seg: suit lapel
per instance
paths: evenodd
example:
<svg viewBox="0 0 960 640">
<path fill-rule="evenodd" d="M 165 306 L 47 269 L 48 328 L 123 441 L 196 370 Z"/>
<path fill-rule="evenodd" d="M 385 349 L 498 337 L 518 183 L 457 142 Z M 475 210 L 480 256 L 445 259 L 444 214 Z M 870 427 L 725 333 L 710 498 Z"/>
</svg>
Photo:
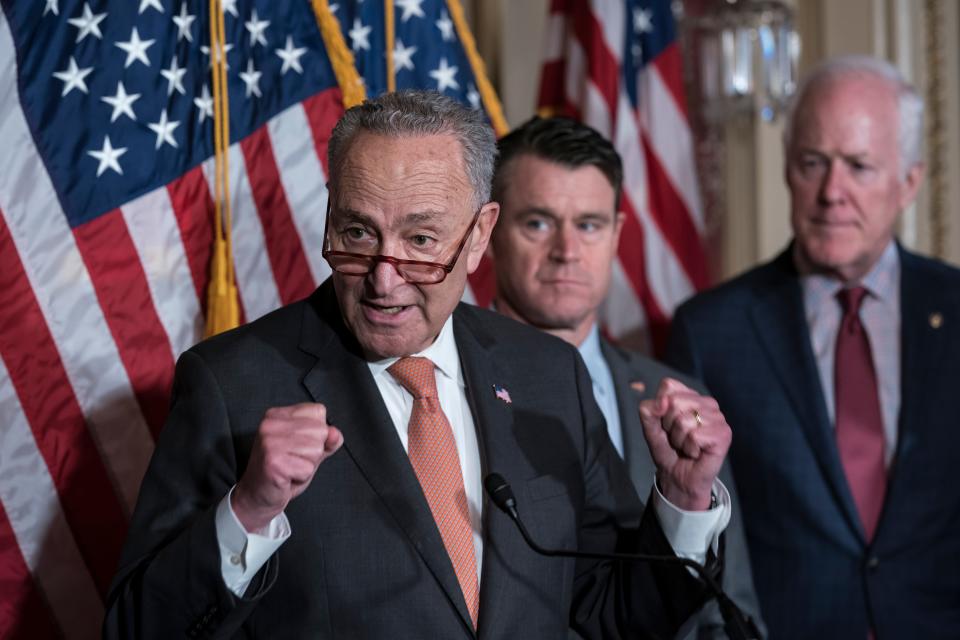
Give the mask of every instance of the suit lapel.
<svg viewBox="0 0 960 640">
<path fill-rule="evenodd" d="M 511 403 L 497 397 L 495 386 L 503 388 L 509 393 L 509 375 L 499 364 L 493 352 L 495 340 L 484 330 L 468 325 L 459 314 L 454 313 L 454 330 L 469 401 L 477 432 L 483 474 L 499 472 L 518 489 L 519 478 L 510 478 L 510 471 L 523 467 L 519 446 L 513 432 L 514 415 Z M 484 548 L 480 600 L 479 628 L 482 637 L 491 638 L 504 636 L 498 626 L 498 621 L 512 619 L 505 612 L 517 605 L 513 587 L 517 569 L 515 558 L 525 552 L 526 548 L 512 521 L 485 496 L 483 503 Z"/>
<path fill-rule="evenodd" d="M 453 568 L 424 495 L 377 387 L 355 340 L 343 325 L 331 288 L 321 288 L 305 313 L 300 345 L 303 350 L 316 356 L 316 365 L 304 376 L 303 384 L 315 401 L 325 404 L 330 422 L 340 429 L 344 437 L 343 449 L 349 454 L 368 482 L 384 503 L 440 585 L 468 628 L 472 629 L 472 622 Z"/>
<path fill-rule="evenodd" d="M 778 275 L 758 294 L 751 316 L 754 328 L 797 416 L 824 476 L 827 480 L 851 527 L 863 538 L 864 534 L 840 461 L 826 407 L 817 367 L 810 343 L 801 291 L 789 249 L 773 263 Z"/>
<path fill-rule="evenodd" d="M 610 369 L 614 383 L 624 445 L 624 455 L 631 478 L 636 486 L 647 486 L 652 480 L 655 469 L 651 462 L 638 414 L 640 401 L 654 396 L 659 382 L 639 367 L 632 364 L 628 356 L 601 338 L 600 343 L 602 354 Z"/>
</svg>

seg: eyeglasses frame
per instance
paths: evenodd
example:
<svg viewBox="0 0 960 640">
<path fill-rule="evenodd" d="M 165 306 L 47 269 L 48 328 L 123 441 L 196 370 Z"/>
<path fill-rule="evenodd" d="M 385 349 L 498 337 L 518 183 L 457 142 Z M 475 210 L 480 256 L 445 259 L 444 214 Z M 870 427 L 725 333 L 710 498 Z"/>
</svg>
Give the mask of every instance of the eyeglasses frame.
<svg viewBox="0 0 960 640">
<path fill-rule="evenodd" d="M 377 264 L 384 262 L 393 266 L 405 281 L 410 282 L 401 272 L 399 265 L 411 265 L 429 267 L 442 270 L 442 275 L 438 280 L 427 282 L 417 282 L 414 284 L 438 284 L 444 281 L 449 274 L 454 269 L 468 238 L 475 228 L 483 207 L 478 208 L 466 232 L 460 240 L 452 259 L 446 264 L 428 261 L 405 259 L 380 254 L 372 255 L 330 250 L 329 229 L 331 205 L 330 198 L 328 197 L 325 220 L 325 229 L 323 245 L 321 254 L 333 270 L 346 275 L 368 275 L 374 271 Z M 370 269 L 364 274 L 347 273 L 337 270 L 330 261 L 329 256 L 370 260 Z"/>
</svg>

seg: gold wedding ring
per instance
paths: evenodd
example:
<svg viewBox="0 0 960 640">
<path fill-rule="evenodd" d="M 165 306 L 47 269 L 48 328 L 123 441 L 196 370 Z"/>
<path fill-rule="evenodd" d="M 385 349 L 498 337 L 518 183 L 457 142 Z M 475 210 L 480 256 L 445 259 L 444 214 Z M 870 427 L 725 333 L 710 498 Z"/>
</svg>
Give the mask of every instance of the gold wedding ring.
<svg viewBox="0 0 960 640">
<path fill-rule="evenodd" d="M 699 427 L 703 426 L 703 421 L 700 414 L 698 410 L 694 409 L 693 408 L 692 413 L 692 414 L 697 423 L 698 428 Z"/>
</svg>

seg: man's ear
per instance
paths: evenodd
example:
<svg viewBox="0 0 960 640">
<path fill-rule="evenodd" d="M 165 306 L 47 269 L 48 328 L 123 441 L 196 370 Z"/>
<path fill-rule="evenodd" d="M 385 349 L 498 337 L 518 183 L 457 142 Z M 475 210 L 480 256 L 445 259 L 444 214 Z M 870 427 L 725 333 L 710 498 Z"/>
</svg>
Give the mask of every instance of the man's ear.
<svg viewBox="0 0 960 640">
<path fill-rule="evenodd" d="M 472 273 L 477 269 L 484 254 L 487 250 L 493 230 L 499 216 L 500 206 L 498 202 L 489 202 L 481 208 L 477 222 L 470 238 L 467 257 L 468 265 L 468 273 Z"/>
<path fill-rule="evenodd" d="M 915 199 L 923 180 L 925 173 L 925 163 L 918 163 L 909 169 L 901 184 L 901 189 L 899 205 L 900 212 L 906 209 Z"/>
</svg>

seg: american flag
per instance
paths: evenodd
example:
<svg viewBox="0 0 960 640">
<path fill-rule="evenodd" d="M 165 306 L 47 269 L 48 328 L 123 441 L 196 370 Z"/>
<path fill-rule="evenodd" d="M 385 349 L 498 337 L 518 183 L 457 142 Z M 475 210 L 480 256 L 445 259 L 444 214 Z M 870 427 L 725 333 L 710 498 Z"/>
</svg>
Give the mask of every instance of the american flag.
<svg viewBox="0 0 960 640">
<path fill-rule="evenodd" d="M 98 637 L 106 596 L 141 480 L 165 416 L 175 357 L 202 337 L 212 238 L 213 124 L 209 3 L 202 0 L 0 0 L 0 487 L 0 638 Z M 343 101 L 314 12 L 315 0 L 223 0 L 230 121 L 229 175 L 233 207 L 232 240 L 242 319 L 252 320 L 281 305 L 308 295 L 330 272 L 320 255 L 326 199 L 326 148 L 330 130 L 343 111 Z M 416 49 L 400 55 L 422 66 L 431 83 L 407 85 L 401 69 L 397 84 L 442 89 L 466 100 L 477 81 L 457 36 L 451 41 L 429 30 L 457 3 L 435 3 L 397 2 L 397 42 Z M 365 7 L 339 2 L 339 16 L 364 16 Z M 365 80 L 371 92 L 384 88 L 379 76 Z M 382 21 L 368 24 L 384 40 Z M 405 34 L 420 20 L 428 27 Z"/>
<path fill-rule="evenodd" d="M 703 245 L 704 219 L 693 155 L 693 136 L 688 121 L 676 27 L 669 0 L 550 0 L 545 59 L 542 72 L 539 103 L 540 112 L 568 115 L 587 123 L 612 140 L 624 162 L 623 211 L 627 214 L 610 292 L 601 314 L 606 330 L 614 336 L 636 345 L 647 334 L 656 346 L 662 343 L 674 307 L 707 284 L 707 265 Z"/>
</svg>

